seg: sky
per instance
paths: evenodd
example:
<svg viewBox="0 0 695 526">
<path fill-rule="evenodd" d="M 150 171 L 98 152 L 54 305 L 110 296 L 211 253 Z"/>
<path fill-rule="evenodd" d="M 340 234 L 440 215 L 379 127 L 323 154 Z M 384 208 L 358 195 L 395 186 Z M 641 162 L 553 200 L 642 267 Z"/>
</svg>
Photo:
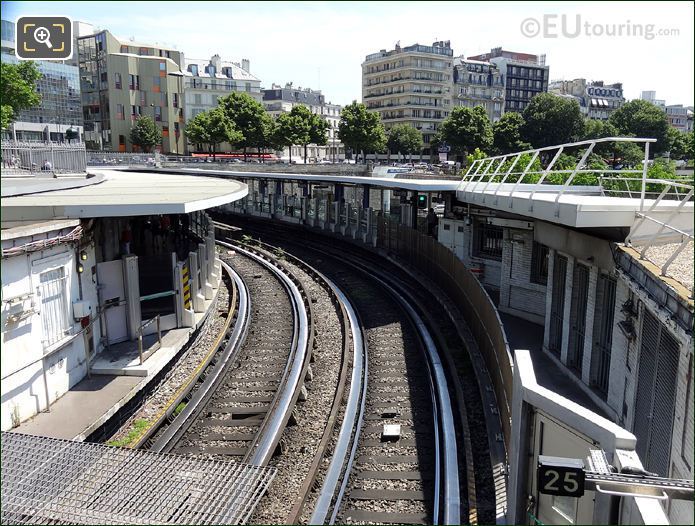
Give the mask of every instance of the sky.
<svg viewBox="0 0 695 526">
<path fill-rule="evenodd" d="M 450 40 L 455 56 L 469 56 L 489 51 L 494 47 L 535 54 L 545 54 L 551 80 L 582 78 L 623 83 L 626 99 L 638 98 L 642 90 L 652 90 L 668 104 L 693 105 L 694 2 L 335 2 L 194 2 L 190 1 L 144 2 L 55 2 L 2 2 L 2 18 L 13 21 L 24 15 L 61 15 L 93 24 L 123 38 L 134 37 L 135 41 L 173 45 L 189 58 L 207 58 L 217 53 L 227 60 L 250 59 L 251 70 L 267 89 L 274 83 L 321 89 L 329 102 L 344 105 L 361 98 L 361 65 L 367 54 L 417 43 L 430 46 L 436 40 Z"/>
</svg>

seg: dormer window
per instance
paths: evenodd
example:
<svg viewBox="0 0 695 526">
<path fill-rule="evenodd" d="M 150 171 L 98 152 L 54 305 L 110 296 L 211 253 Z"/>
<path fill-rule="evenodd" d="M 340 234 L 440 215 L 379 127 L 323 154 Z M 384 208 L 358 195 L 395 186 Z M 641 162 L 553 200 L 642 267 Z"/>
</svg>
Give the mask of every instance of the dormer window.
<svg viewBox="0 0 695 526">
<path fill-rule="evenodd" d="M 195 64 L 190 64 L 188 67 L 189 72 L 191 72 L 193 76 L 198 76 L 198 66 Z"/>
</svg>

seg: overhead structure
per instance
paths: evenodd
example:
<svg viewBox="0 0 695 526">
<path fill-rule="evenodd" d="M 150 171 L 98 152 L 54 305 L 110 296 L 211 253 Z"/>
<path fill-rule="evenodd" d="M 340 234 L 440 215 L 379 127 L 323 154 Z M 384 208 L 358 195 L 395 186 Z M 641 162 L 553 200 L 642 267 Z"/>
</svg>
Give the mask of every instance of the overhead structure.
<svg viewBox="0 0 695 526">
<path fill-rule="evenodd" d="M 1 433 L 2 478 L 0 523 L 8 524 L 242 524 L 248 519 L 276 473 L 275 468 L 253 466 L 224 460 L 172 455 L 8 432 Z"/>
</svg>

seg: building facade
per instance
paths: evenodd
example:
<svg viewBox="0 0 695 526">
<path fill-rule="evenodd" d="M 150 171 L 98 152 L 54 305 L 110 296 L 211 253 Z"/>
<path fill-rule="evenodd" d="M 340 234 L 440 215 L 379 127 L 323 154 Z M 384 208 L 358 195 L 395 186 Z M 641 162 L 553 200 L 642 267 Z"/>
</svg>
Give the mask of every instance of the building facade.
<svg viewBox="0 0 695 526">
<path fill-rule="evenodd" d="M 483 106 L 491 122 L 497 122 L 501 117 L 504 110 L 504 103 L 505 89 L 503 76 L 496 64 L 467 60 L 463 57 L 454 58 L 453 78 L 453 97 L 454 105 L 472 108 L 476 106 Z"/>
<path fill-rule="evenodd" d="M 80 139 L 83 134 L 83 123 L 80 92 L 79 71 L 75 66 L 55 61 L 35 61 L 41 76 L 36 85 L 36 90 L 41 96 L 41 102 L 38 106 L 21 111 L 9 129 L 4 132 L 5 137 L 21 140 L 62 142 L 66 140 L 67 130 L 71 129 Z M 15 24 L 2 19 L 2 49 L 1 62 L 15 64 L 20 62 L 15 55 Z"/>
<path fill-rule="evenodd" d="M 537 55 L 507 51 L 500 48 L 493 48 L 490 53 L 467 57 L 470 60 L 485 62 L 489 62 L 496 65 L 500 70 L 506 90 L 504 112 L 511 111 L 522 112 L 535 94 L 548 92 L 549 66 L 545 64 L 545 55 Z"/>
<path fill-rule="evenodd" d="M 272 84 L 271 88 L 262 90 L 263 103 L 265 108 L 275 120 L 280 114 L 290 112 L 294 106 L 301 105 L 308 107 L 312 113 L 320 115 L 329 125 L 327 132 L 327 144 L 321 146 L 313 144 L 308 146 L 307 157 L 316 161 L 328 160 L 333 162 L 345 159 L 345 149 L 338 136 L 338 126 L 340 119 L 341 106 L 327 101 L 321 91 L 300 87 L 294 88 L 292 83 L 286 83 L 284 88 L 277 84 Z M 293 145 L 291 151 L 293 161 L 303 157 L 304 153 L 303 147 L 299 145 Z M 290 148 L 285 148 L 280 155 L 282 159 L 290 158 Z"/>
<path fill-rule="evenodd" d="M 176 50 L 128 41 L 120 41 L 106 30 L 78 39 L 78 53 L 82 98 L 82 107 L 85 126 L 85 141 L 89 149 L 125 152 L 137 151 L 130 139 L 130 132 L 137 119 L 143 115 L 151 116 L 162 133 L 162 144 L 154 147 L 164 153 L 184 153 L 183 135 L 184 115 L 184 86 L 182 70 L 183 54 Z"/>
<path fill-rule="evenodd" d="M 602 81 L 587 82 L 586 79 L 580 78 L 568 81 L 560 80 L 550 83 L 548 91 L 558 95 L 570 96 L 578 102 L 582 113 L 586 118 L 601 120 L 607 120 L 613 112 L 625 104 L 622 83 L 606 84 Z"/>
<path fill-rule="evenodd" d="M 670 125 L 671 126 L 679 131 L 684 132 L 688 132 L 688 108 L 680 105 L 669 105 L 665 108 L 667 117 Z"/>
<path fill-rule="evenodd" d="M 386 129 L 398 124 L 407 124 L 422 132 L 425 152 L 429 154 L 429 143 L 444 119 L 448 117 L 452 107 L 453 93 L 452 71 L 453 67 L 453 52 L 449 41 L 438 41 L 429 46 L 417 44 L 405 47 L 398 45 L 391 51 L 382 50 L 367 56 L 362 64 L 362 100 L 369 111 L 378 113 Z"/>
<path fill-rule="evenodd" d="M 184 111 L 186 122 L 200 113 L 216 108 L 218 104 L 218 99 L 234 92 L 241 92 L 246 93 L 260 102 L 262 98 L 260 80 L 250 73 L 250 61 L 244 58 L 241 64 L 223 60 L 217 54 L 207 60 L 203 59 L 185 59 L 184 84 Z M 219 145 L 219 151 L 231 151 L 232 147 L 227 142 Z M 187 151 L 195 147 L 187 144 Z"/>
<path fill-rule="evenodd" d="M 640 95 L 640 99 L 648 101 L 657 106 L 662 108 L 666 107 L 665 100 L 656 98 L 656 91 L 650 90 L 648 91 L 642 91 Z"/>
</svg>

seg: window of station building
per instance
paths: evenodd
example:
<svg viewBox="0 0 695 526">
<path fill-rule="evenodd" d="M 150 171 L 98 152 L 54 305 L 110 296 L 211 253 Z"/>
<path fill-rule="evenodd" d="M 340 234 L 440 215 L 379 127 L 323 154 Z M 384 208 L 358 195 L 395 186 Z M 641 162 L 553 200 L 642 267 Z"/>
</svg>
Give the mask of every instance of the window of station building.
<svg viewBox="0 0 695 526">
<path fill-rule="evenodd" d="M 66 284 L 67 280 L 64 267 L 60 267 L 39 274 L 39 284 L 37 291 L 41 304 L 42 336 L 42 342 L 45 349 L 64 338 L 69 332 L 70 327 L 68 315 L 67 288 Z"/>
<path fill-rule="evenodd" d="M 488 259 L 501 260 L 502 256 L 503 238 L 503 228 L 499 226 L 489 224 L 483 221 L 476 221 L 474 231 L 474 256 L 480 257 Z"/>
<path fill-rule="evenodd" d="M 120 73 L 116 72 L 115 74 L 114 72 L 115 82 L 115 88 L 118 89 L 122 89 L 122 78 Z"/>
<path fill-rule="evenodd" d="M 548 273 L 549 248 L 541 243 L 534 241 L 532 247 L 531 271 L 530 278 L 530 282 L 542 285 L 547 285 Z"/>
</svg>

